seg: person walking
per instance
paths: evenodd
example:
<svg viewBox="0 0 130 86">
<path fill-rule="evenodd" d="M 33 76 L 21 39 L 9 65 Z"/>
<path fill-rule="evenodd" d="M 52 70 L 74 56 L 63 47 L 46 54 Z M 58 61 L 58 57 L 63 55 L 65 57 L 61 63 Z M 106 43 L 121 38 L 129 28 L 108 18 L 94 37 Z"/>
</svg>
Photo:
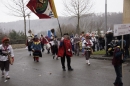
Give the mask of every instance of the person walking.
<svg viewBox="0 0 130 86">
<path fill-rule="evenodd" d="M 9 73 L 10 65 L 10 59 L 11 59 L 13 63 L 14 61 L 14 54 L 12 46 L 9 44 L 10 40 L 8 37 L 4 37 L 2 40 L 2 44 L 0 46 L 0 66 L 2 73 L 2 77 L 4 78 L 5 76 L 6 79 L 10 79 Z M 9 60 L 9 55 L 11 57 Z"/>
<path fill-rule="evenodd" d="M 65 57 L 67 60 L 68 71 L 73 71 L 73 67 L 72 69 L 71 64 L 72 51 L 72 47 L 69 35 L 67 34 L 69 33 L 65 33 L 63 39 L 62 37 L 61 41 L 58 51 L 58 57 L 61 57 L 61 62 L 63 71 L 66 71 L 65 62 Z"/>
<path fill-rule="evenodd" d="M 90 38 L 89 34 L 86 34 L 86 38 L 83 42 L 83 44 L 85 44 L 84 50 L 85 52 L 84 51 L 85 55 L 84 53 L 86 59 L 86 63 L 90 66 L 89 58 L 90 58 L 91 53 L 92 49 L 91 51 L 93 44 L 93 43 L 90 39 Z"/>
<path fill-rule="evenodd" d="M 44 45 L 43 36 L 42 34 L 40 38 L 41 44 L 42 52 L 44 52 Z"/>
<path fill-rule="evenodd" d="M 42 57 L 41 49 L 42 49 L 40 40 L 38 39 L 37 35 L 35 35 L 33 41 L 31 48 L 33 52 L 33 54 L 34 58 L 33 56 L 34 60 L 35 61 L 39 62 L 39 57 Z"/>
<path fill-rule="evenodd" d="M 54 45 L 53 43 L 52 48 L 53 53 L 52 51 L 53 57 L 54 60 L 56 56 L 56 60 L 58 60 L 58 55 L 57 57 L 58 49 L 58 43 L 57 36 L 55 36 L 53 40 Z"/>
<path fill-rule="evenodd" d="M 31 46 L 33 42 L 32 38 L 33 40 L 32 36 L 28 36 L 28 38 L 26 42 L 26 46 L 28 47 L 29 55 L 31 56 L 32 51 Z"/>
</svg>

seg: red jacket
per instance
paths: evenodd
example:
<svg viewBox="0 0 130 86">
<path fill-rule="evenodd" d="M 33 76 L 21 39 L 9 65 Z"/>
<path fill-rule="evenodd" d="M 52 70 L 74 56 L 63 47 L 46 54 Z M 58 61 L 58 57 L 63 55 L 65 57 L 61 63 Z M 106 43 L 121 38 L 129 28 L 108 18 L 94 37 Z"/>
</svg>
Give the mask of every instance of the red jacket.
<svg viewBox="0 0 130 86">
<path fill-rule="evenodd" d="M 66 56 L 72 57 L 72 48 L 71 41 L 68 39 L 64 39 L 65 40 L 61 41 L 61 44 L 58 50 L 58 57 L 63 57 L 65 53 Z"/>
<path fill-rule="evenodd" d="M 48 40 L 44 37 L 43 36 L 42 41 L 43 44 L 47 44 L 48 42 Z"/>
</svg>

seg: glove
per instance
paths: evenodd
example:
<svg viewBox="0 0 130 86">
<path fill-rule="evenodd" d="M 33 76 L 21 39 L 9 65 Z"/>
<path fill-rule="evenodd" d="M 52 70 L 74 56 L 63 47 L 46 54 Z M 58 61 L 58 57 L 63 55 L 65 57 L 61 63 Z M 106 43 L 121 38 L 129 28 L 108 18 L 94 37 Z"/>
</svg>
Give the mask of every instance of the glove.
<svg viewBox="0 0 130 86">
<path fill-rule="evenodd" d="M 67 50 L 70 52 L 70 49 Z"/>
<path fill-rule="evenodd" d="M 32 53 L 33 52 L 36 50 L 32 49 Z"/>
</svg>

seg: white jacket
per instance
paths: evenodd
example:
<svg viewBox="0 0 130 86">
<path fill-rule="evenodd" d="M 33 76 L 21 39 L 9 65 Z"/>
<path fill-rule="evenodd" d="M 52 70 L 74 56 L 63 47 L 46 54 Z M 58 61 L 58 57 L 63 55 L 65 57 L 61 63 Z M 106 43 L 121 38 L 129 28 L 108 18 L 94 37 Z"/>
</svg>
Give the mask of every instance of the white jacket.
<svg viewBox="0 0 130 86">
<path fill-rule="evenodd" d="M 7 49 L 4 48 L 2 44 L 0 46 L 0 50 L 4 51 L 5 52 L 10 52 L 12 58 L 13 56 L 14 58 L 14 54 L 13 49 L 11 45 L 8 46 Z M 8 60 L 8 56 L 6 56 L 0 55 L 0 61 L 7 61 Z"/>
</svg>

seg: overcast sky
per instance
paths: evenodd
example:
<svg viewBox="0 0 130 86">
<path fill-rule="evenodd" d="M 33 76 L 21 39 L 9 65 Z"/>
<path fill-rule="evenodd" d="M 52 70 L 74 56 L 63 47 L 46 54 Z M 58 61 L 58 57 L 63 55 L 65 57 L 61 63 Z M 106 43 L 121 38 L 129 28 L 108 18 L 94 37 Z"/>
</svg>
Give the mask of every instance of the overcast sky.
<svg viewBox="0 0 130 86">
<path fill-rule="evenodd" d="M 123 0 L 107 0 L 107 12 L 123 12 Z M 1 10 L 0 15 L 0 22 L 9 22 L 13 21 L 22 20 L 18 17 L 16 17 L 8 15 L 5 13 L 5 7 L 2 5 L 1 0 L 0 1 L 0 12 Z M 105 11 L 105 0 L 92 0 L 94 4 L 93 9 L 92 11 L 96 13 L 104 13 Z M 62 4 L 62 0 L 54 0 L 58 16 L 64 16 L 62 14 L 64 7 Z M 32 14 L 30 18 L 31 19 L 38 19 L 38 17 L 34 14 Z"/>
</svg>

